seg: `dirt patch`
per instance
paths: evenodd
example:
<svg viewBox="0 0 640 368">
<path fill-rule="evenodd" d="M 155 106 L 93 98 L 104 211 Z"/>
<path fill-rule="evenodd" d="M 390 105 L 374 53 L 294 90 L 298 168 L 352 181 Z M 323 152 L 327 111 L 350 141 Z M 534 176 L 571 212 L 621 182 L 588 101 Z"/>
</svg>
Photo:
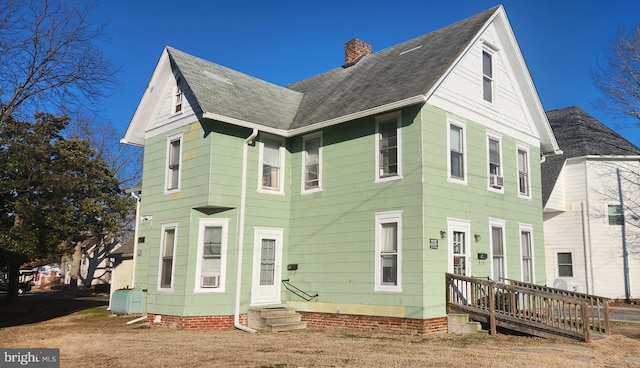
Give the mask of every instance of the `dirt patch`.
<svg viewBox="0 0 640 368">
<path fill-rule="evenodd" d="M 0 328 L 0 346 L 18 348 L 59 348 L 61 352 L 61 366 L 86 367 L 142 367 L 152 365 L 159 367 L 245 367 L 268 368 L 311 367 L 399 367 L 422 366 L 441 367 L 462 366 L 485 367 L 513 367 L 525 361 L 535 361 L 535 365 L 549 367 L 640 366 L 636 361 L 640 355 L 640 341 L 617 334 L 605 339 L 586 344 L 563 339 L 544 339 L 520 336 L 475 334 L 471 335 L 398 336 L 311 329 L 282 333 L 248 333 L 236 330 L 224 331 L 181 331 L 147 326 L 141 323 L 126 325 L 133 318 L 113 317 L 104 306 L 75 309 L 69 313 L 61 313 L 61 307 L 49 307 L 58 311 L 59 316 L 34 323 L 27 323 Z M 65 303 L 86 302 L 87 297 L 62 299 Z M 640 325 L 630 326 L 613 324 L 614 332 L 633 326 L 638 332 Z"/>
</svg>

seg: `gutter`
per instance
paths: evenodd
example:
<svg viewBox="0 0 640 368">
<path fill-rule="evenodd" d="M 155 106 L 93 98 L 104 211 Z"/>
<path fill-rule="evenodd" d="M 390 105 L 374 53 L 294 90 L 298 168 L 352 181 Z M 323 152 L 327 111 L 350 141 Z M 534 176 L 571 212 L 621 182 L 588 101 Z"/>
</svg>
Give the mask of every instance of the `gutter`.
<svg viewBox="0 0 640 368">
<path fill-rule="evenodd" d="M 257 129 L 286 138 L 310 132 L 320 129 L 360 118 L 402 108 L 409 106 L 426 102 L 427 98 L 426 95 L 418 95 L 406 99 L 375 107 L 327 120 L 312 124 L 304 127 L 288 130 L 274 128 L 246 121 L 209 112 L 204 112 L 203 117 L 253 129 Z"/>
<path fill-rule="evenodd" d="M 236 281 L 236 290 L 234 314 L 234 327 L 243 331 L 255 334 L 256 330 L 240 324 L 239 320 L 240 308 L 242 266 L 244 234 L 245 228 L 246 187 L 248 144 L 258 135 L 258 129 L 253 128 L 251 135 L 244 140 L 243 147 L 242 177 L 239 216 L 238 252 L 237 270 Z"/>
</svg>

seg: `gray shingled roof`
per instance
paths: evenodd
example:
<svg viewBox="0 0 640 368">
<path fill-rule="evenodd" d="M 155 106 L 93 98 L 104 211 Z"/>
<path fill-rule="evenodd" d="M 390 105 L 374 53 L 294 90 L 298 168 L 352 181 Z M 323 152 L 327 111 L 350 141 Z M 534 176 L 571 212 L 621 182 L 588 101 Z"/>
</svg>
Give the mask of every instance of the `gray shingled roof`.
<svg viewBox="0 0 640 368">
<path fill-rule="evenodd" d="M 186 83 L 188 90 L 192 93 L 187 98 L 195 98 L 197 105 L 202 111 L 255 123 L 278 129 L 288 129 L 292 122 L 302 98 L 302 94 L 267 82 L 188 54 L 167 46 L 167 50 L 173 65 Z"/>
<path fill-rule="evenodd" d="M 353 66 L 346 68 L 340 67 L 314 77 L 286 86 L 290 89 L 304 93 L 304 98 L 291 129 L 293 129 L 399 101 L 427 93 L 449 68 L 498 8 L 498 6 L 449 26 L 364 57 Z"/>
<path fill-rule="evenodd" d="M 340 67 L 308 79 L 283 87 L 278 86 L 193 56 L 167 46 L 172 63 L 187 84 L 187 91 L 191 92 L 189 98 L 195 99 L 196 108 L 200 108 L 202 113 L 210 113 L 282 130 L 295 129 L 426 94 L 451 66 L 498 8 L 498 6 L 444 28 L 361 58 L 355 65 L 347 68 Z"/>
<path fill-rule="evenodd" d="M 543 204 L 545 206 L 565 162 L 569 158 L 588 156 L 640 156 L 639 148 L 576 106 L 546 112 L 549 122 L 563 155 L 552 156 L 547 158 L 541 166 L 542 174 Z"/>
</svg>

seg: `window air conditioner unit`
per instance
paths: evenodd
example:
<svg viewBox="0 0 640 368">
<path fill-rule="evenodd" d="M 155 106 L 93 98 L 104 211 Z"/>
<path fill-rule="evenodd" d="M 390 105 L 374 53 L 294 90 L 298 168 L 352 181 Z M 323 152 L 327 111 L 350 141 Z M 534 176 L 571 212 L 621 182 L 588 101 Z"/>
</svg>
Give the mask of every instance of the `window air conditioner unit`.
<svg viewBox="0 0 640 368">
<path fill-rule="evenodd" d="M 489 185 L 494 188 L 501 189 L 503 186 L 503 182 L 504 180 L 502 176 L 492 175 L 490 175 L 490 181 Z"/>
<path fill-rule="evenodd" d="M 215 288 L 219 287 L 219 282 L 220 276 L 218 275 L 203 275 L 201 278 L 201 287 L 206 288 Z"/>
</svg>

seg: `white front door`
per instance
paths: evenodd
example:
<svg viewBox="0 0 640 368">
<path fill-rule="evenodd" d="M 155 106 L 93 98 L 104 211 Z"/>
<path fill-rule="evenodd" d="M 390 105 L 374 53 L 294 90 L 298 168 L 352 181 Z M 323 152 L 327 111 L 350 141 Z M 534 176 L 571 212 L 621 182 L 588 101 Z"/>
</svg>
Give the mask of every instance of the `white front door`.
<svg viewBox="0 0 640 368">
<path fill-rule="evenodd" d="M 280 304 L 282 249 L 283 230 L 274 228 L 255 228 L 254 241 L 253 273 L 252 284 L 251 305 L 265 305 Z"/>
<path fill-rule="evenodd" d="M 449 267 L 448 272 L 458 275 L 467 276 L 471 275 L 470 264 L 470 224 L 468 221 L 458 220 L 448 220 L 449 258 Z"/>
</svg>

